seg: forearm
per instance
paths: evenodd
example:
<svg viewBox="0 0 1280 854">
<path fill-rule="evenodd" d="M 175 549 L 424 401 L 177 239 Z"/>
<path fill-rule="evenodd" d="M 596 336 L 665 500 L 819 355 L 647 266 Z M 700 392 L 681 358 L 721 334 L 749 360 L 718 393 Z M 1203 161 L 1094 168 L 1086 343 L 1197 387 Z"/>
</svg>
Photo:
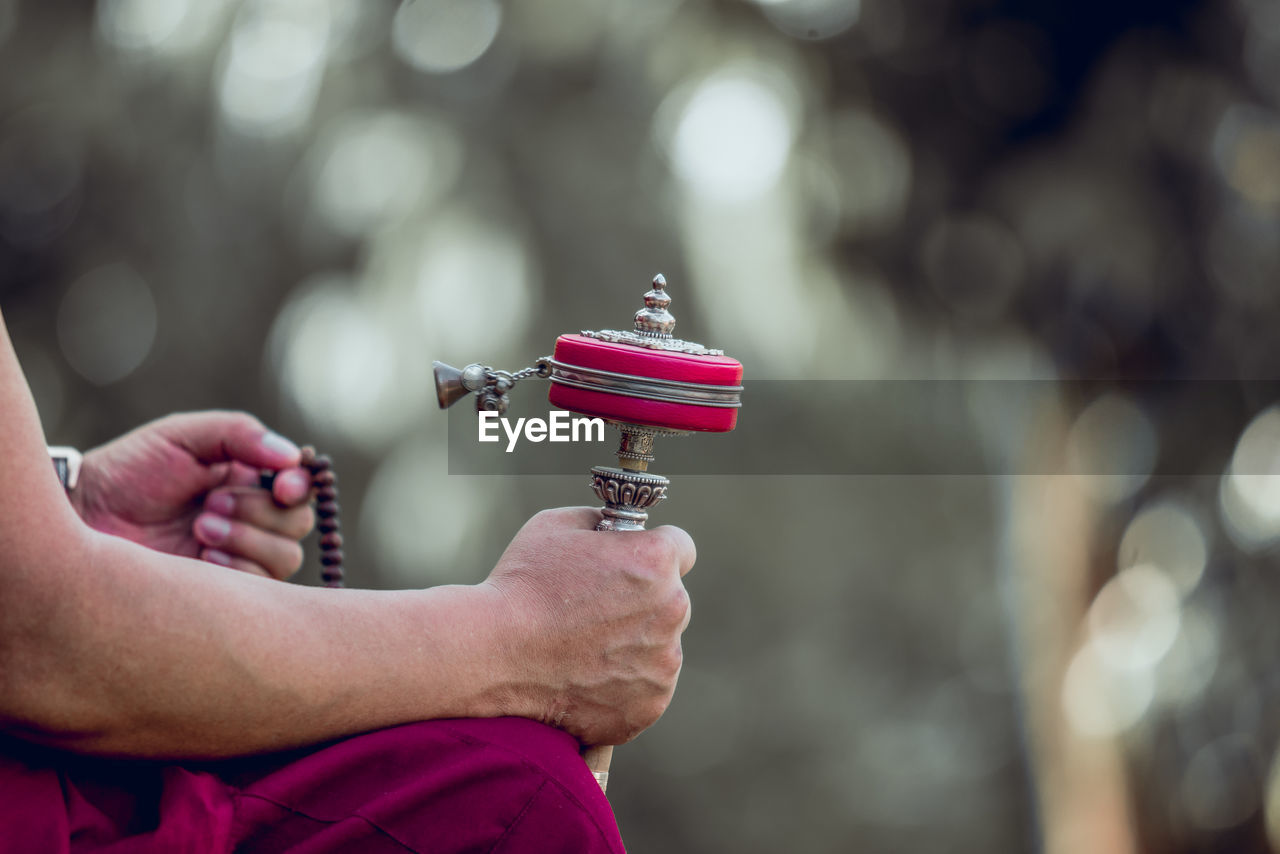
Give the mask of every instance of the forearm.
<svg viewBox="0 0 1280 854">
<path fill-rule="evenodd" d="M 13 731 L 42 742 L 84 752 L 137 756 L 196 757 L 228 756 L 300 745 L 411 720 L 500 714 L 509 695 L 508 660 L 498 598 L 485 586 L 395 592 L 335 591 L 288 585 L 154 552 L 119 539 L 86 531 L 71 544 L 52 549 L 40 572 L 25 572 L 5 593 L 0 628 L 0 711 Z"/>
<path fill-rule="evenodd" d="M 75 514 L 52 474 L 36 412 L 0 317 L 0 728 L 74 750 L 136 756 L 226 756 L 299 745 L 401 722 L 447 716 L 488 715 L 509 711 L 511 620 L 491 586 L 390 593 L 322 590 L 289 585 L 162 553 L 90 530 Z"/>
</svg>

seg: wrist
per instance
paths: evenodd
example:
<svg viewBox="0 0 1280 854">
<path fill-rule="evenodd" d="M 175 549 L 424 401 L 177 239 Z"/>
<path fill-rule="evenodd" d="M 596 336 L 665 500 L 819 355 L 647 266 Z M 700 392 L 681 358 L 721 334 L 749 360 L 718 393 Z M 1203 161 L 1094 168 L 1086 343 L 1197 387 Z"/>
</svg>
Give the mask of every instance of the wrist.
<svg viewBox="0 0 1280 854">
<path fill-rule="evenodd" d="M 549 622 L 547 609 L 538 607 L 534 597 L 520 587 L 486 580 L 472 588 L 487 610 L 487 625 L 494 633 L 493 657 L 496 690 L 495 695 L 501 706 L 495 715 L 521 717 L 558 725 L 558 713 L 565 705 L 566 693 L 559 667 L 568 663 L 549 654 L 547 641 L 561 626 Z"/>
<path fill-rule="evenodd" d="M 487 581 L 480 584 L 450 588 L 465 605 L 470 636 L 463 641 L 476 655 L 473 666 L 477 679 L 477 690 L 472 698 L 476 716 L 483 717 L 509 716 L 539 719 L 538 696 L 542 687 L 531 665 L 529 637 L 517 606 L 505 592 Z"/>
</svg>

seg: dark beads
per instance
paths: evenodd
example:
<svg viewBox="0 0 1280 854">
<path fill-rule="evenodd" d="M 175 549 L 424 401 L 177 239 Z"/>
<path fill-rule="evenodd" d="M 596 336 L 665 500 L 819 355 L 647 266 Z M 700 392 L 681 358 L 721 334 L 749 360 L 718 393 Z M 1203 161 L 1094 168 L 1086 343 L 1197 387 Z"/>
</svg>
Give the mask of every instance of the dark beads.
<svg viewBox="0 0 1280 854">
<path fill-rule="evenodd" d="M 325 586 L 337 588 L 344 586 L 342 536 L 338 531 L 340 526 L 338 518 L 340 509 L 337 499 L 336 475 L 332 470 L 332 460 L 326 455 L 317 455 L 312 446 L 303 447 L 302 465 L 310 471 L 315 492 L 317 527 L 321 535 L 320 542 L 322 571 L 320 575 Z"/>
</svg>

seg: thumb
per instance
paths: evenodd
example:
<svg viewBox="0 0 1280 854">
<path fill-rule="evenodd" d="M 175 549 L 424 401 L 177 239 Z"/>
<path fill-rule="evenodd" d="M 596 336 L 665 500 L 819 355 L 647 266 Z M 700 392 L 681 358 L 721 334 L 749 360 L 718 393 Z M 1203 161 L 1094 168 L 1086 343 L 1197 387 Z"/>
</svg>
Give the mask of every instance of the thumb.
<svg viewBox="0 0 1280 854">
<path fill-rule="evenodd" d="M 237 462 L 256 468 L 278 470 L 297 465 L 301 457 L 300 449 L 292 442 L 267 428 L 253 416 L 240 412 L 215 411 L 171 415 L 161 420 L 157 425 L 162 435 L 185 450 L 202 463 Z"/>
</svg>

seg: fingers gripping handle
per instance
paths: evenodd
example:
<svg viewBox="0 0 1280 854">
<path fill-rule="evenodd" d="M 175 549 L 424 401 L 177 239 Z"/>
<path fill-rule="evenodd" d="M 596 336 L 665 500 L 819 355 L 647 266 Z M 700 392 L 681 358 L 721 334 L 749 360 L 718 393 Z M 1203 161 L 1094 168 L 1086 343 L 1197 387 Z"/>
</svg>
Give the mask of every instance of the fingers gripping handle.
<svg viewBox="0 0 1280 854">
<path fill-rule="evenodd" d="M 643 530 L 648 515 L 647 509 L 665 498 L 668 480 L 662 476 L 607 467 L 593 467 L 592 472 L 592 488 L 605 505 L 602 509 L 603 517 L 596 527 L 597 531 L 630 531 Z M 583 758 L 602 791 L 606 792 L 613 747 L 606 745 L 586 748 L 583 752 Z"/>
<path fill-rule="evenodd" d="M 646 471 L 647 463 L 652 461 L 652 440 L 655 431 L 642 430 L 628 425 L 619 425 L 622 429 L 622 440 L 618 453 L 619 467 L 597 466 L 591 469 L 593 491 L 604 504 L 601 521 L 595 526 L 597 531 L 644 531 L 649 509 L 665 499 L 669 482 L 667 478 Z M 606 793 L 613 746 L 590 746 L 583 751 L 583 758 L 602 790 Z M 638 442 L 636 433 L 641 434 Z"/>
</svg>

